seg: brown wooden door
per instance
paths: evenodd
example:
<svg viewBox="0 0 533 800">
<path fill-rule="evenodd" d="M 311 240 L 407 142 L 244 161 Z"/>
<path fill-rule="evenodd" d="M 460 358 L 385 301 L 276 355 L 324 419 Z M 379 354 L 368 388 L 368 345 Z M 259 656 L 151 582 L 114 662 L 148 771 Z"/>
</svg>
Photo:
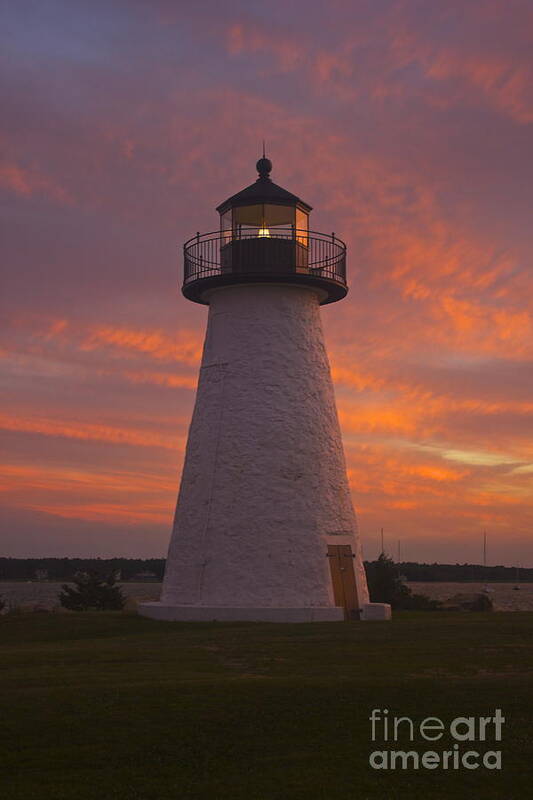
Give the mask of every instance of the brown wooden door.
<svg viewBox="0 0 533 800">
<path fill-rule="evenodd" d="M 343 607 L 345 612 L 345 619 L 359 619 L 359 606 L 354 568 L 354 556 L 350 545 L 328 545 L 328 549 L 327 556 L 329 561 L 332 579 L 335 604 L 340 607 Z"/>
</svg>

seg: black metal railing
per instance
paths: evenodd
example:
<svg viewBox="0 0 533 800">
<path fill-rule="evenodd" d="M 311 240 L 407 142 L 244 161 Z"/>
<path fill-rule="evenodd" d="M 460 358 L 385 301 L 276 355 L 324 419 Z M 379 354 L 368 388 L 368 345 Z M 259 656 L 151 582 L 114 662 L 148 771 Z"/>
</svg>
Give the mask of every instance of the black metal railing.
<svg viewBox="0 0 533 800">
<path fill-rule="evenodd" d="M 218 231 L 194 236 L 184 244 L 184 285 L 196 280 L 222 275 L 240 274 L 250 276 L 255 274 L 286 275 L 291 272 L 312 277 L 330 279 L 346 287 L 346 244 L 333 234 L 329 235 L 312 231 L 289 228 L 272 228 L 267 232 L 258 229 Z"/>
</svg>

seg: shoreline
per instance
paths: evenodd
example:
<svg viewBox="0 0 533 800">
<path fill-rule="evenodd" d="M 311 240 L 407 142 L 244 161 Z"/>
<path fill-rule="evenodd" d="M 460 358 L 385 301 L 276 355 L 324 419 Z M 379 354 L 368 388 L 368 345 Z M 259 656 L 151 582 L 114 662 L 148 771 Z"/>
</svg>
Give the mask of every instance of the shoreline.
<svg viewBox="0 0 533 800">
<path fill-rule="evenodd" d="M 406 582 L 407 586 L 416 594 L 423 594 L 434 600 L 444 601 L 457 594 L 466 593 L 478 593 L 484 590 L 493 602 L 495 611 L 533 611 L 533 582 L 490 582 L 470 581 L 442 582 L 433 581 L 429 582 Z M 9 606 L 30 608 L 34 606 L 44 610 L 51 610 L 59 606 L 58 595 L 63 584 L 68 584 L 70 580 L 50 581 L 12 581 L 0 580 L 0 596 Z M 137 602 L 149 602 L 159 600 L 162 583 L 153 581 L 151 582 L 117 581 L 127 599 Z"/>
</svg>

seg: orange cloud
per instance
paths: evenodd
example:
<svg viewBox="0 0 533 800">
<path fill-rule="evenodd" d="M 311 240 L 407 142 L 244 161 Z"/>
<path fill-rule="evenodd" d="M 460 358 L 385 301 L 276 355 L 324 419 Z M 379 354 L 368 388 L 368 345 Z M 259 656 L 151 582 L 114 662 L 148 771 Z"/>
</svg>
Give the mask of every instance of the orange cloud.
<svg viewBox="0 0 533 800">
<path fill-rule="evenodd" d="M 248 23 L 236 22 L 229 25 L 226 32 L 227 48 L 230 55 L 234 56 L 246 52 L 256 53 L 261 51 L 275 54 L 277 67 L 284 72 L 292 71 L 300 66 L 305 55 L 305 48 L 301 47 L 294 37 L 283 35 L 278 29 L 273 36 L 259 26 Z"/>
<path fill-rule="evenodd" d="M 504 59 L 495 55 L 461 52 L 448 47 L 440 48 L 435 55 L 423 51 L 418 41 L 415 46 L 429 77 L 438 80 L 461 79 L 478 91 L 494 108 L 511 117 L 519 123 L 528 124 L 533 121 L 533 102 L 531 96 L 531 85 L 533 78 L 533 72 L 530 65 L 521 64 L 512 58 Z"/>
<path fill-rule="evenodd" d="M 123 427 L 117 427 L 95 423 L 84 423 L 44 418 L 18 418 L 0 414 L 0 428 L 6 430 L 41 434 L 39 435 L 86 440 L 90 440 L 147 447 L 158 447 L 167 449 L 176 450 L 184 444 L 183 437 L 169 436 L 162 433 Z"/>
<path fill-rule="evenodd" d="M 104 472 L 75 469 L 64 466 L 40 468 L 29 465 L 5 464 L 0 467 L 3 479 L 2 490 L 6 496 L 6 504 L 15 506 L 21 503 L 32 510 L 61 517 L 103 522 L 107 520 L 117 523 L 138 524 L 153 523 L 170 525 L 177 487 L 176 477 L 130 471 L 108 470 Z"/>
<path fill-rule="evenodd" d="M 9 493 L 14 492 L 19 488 L 31 488 L 53 493 L 66 489 L 77 492 L 96 491 L 100 497 L 102 493 L 120 492 L 164 495 L 168 492 L 174 492 L 176 488 L 176 481 L 164 475 L 112 469 L 101 472 L 96 470 L 82 469 L 65 466 L 53 466 L 47 465 L 45 469 L 28 464 L 0 464 L 3 480 L 0 491 Z"/>
<path fill-rule="evenodd" d="M 59 318 L 52 321 L 49 326 L 46 334 L 46 338 L 52 338 L 56 337 L 61 334 L 67 329 L 69 325 L 69 321 L 63 318 Z"/>
<path fill-rule="evenodd" d="M 377 101 L 400 99 L 417 94 L 416 87 L 406 84 L 402 76 L 409 67 L 417 66 L 427 80 L 417 92 L 428 104 L 443 108 L 466 104 L 468 92 L 473 93 L 491 107 L 524 125 L 533 121 L 533 101 L 531 89 L 533 74 L 530 59 L 518 56 L 515 48 L 506 53 L 500 48 L 492 50 L 429 39 L 413 25 L 407 25 L 395 3 L 381 13 L 379 30 L 374 30 L 372 25 L 346 29 L 334 47 L 323 48 L 317 40 L 309 41 L 303 33 L 286 36 L 282 29 L 240 21 L 226 26 L 226 48 L 231 56 L 263 53 L 269 56 L 271 68 L 285 73 L 305 69 L 312 88 L 332 93 L 341 101 L 352 102 L 366 91 Z M 477 35 L 479 29 L 479 19 L 467 12 L 466 16 Z M 369 45 L 378 49 L 379 59 L 369 61 Z M 446 96 L 433 90 L 445 81 L 447 85 Z M 505 17 L 508 13 L 503 3 L 499 12 Z M 361 72 L 360 63 L 367 63 L 367 71 Z M 524 31 L 531 27 L 530 18 L 524 25 Z"/>
<path fill-rule="evenodd" d="M 197 378 L 195 377 L 170 373 L 142 372 L 130 372 L 126 371 L 121 373 L 127 380 L 133 383 L 146 383 L 165 386 L 172 388 L 184 388 L 194 390 L 197 388 Z"/>
<path fill-rule="evenodd" d="M 405 434 L 414 433 L 417 429 L 417 419 L 409 411 L 392 406 L 388 407 L 377 405 L 370 407 L 363 406 L 359 407 L 353 406 L 349 409 L 339 404 L 339 419 L 343 428 L 350 433 L 373 432 L 401 433 Z"/>
<path fill-rule="evenodd" d="M 203 339 L 197 331 L 179 330 L 174 338 L 159 330 L 148 331 L 129 328 L 109 326 L 100 326 L 92 330 L 81 346 L 83 350 L 91 351 L 100 347 L 109 345 L 121 350 L 147 354 L 157 359 L 179 361 L 196 366 L 201 358 Z"/>
<path fill-rule="evenodd" d="M 387 381 L 385 377 L 365 370 L 359 367 L 351 367 L 340 366 L 337 362 L 343 359 L 339 356 L 335 356 L 331 363 L 331 373 L 334 383 L 351 387 L 359 391 L 369 390 L 367 389 L 378 391 L 384 389 L 387 385 Z"/>
<path fill-rule="evenodd" d="M 414 501 L 400 500 L 396 500 L 394 501 L 390 501 L 386 504 L 388 508 L 394 509 L 405 510 L 411 510 L 417 508 L 418 503 Z"/>
<path fill-rule="evenodd" d="M 119 522 L 129 524 L 144 524 L 148 523 L 163 524 L 170 522 L 168 509 L 151 508 L 144 505 L 135 504 L 134 507 L 130 504 L 123 505 L 98 503 L 90 504 L 68 505 L 68 503 L 61 502 L 56 505 L 39 504 L 34 506 L 28 506 L 32 510 L 65 518 L 85 520 L 99 522 Z"/>
<path fill-rule="evenodd" d="M 72 205 L 72 198 L 66 190 L 52 179 L 35 169 L 25 169 L 13 162 L 3 161 L 0 165 L 0 186 L 22 197 L 31 197 L 37 194 L 45 195 L 50 199 L 63 205 Z"/>
</svg>

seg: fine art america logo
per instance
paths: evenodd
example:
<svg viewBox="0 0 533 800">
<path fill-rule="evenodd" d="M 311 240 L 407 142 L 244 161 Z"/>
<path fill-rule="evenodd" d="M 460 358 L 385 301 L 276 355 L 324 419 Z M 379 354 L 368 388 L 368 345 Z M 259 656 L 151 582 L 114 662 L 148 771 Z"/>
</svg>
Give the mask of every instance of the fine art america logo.
<svg viewBox="0 0 533 800">
<path fill-rule="evenodd" d="M 495 709 L 493 716 L 467 717 L 459 716 L 447 724 L 437 717 L 428 717 L 417 723 L 407 716 L 392 716 L 387 709 L 373 709 L 369 720 L 371 724 L 371 738 L 376 747 L 385 748 L 373 750 L 369 757 L 370 767 L 381 770 L 414 769 L 475 770 L 481 768 L 499 771 L 502 767 L 502 754 L 500 749 L 485 749 L 494 742 L 502 742 L 502 726 L 505 720 L 500 709 Z M 455 741 L 450 749 L 426 749 L 429 742 L 438 742 L 445 735 Z M 410 742 L 413 749 L 396 749 L 400 740 Z"/>
</svg>

